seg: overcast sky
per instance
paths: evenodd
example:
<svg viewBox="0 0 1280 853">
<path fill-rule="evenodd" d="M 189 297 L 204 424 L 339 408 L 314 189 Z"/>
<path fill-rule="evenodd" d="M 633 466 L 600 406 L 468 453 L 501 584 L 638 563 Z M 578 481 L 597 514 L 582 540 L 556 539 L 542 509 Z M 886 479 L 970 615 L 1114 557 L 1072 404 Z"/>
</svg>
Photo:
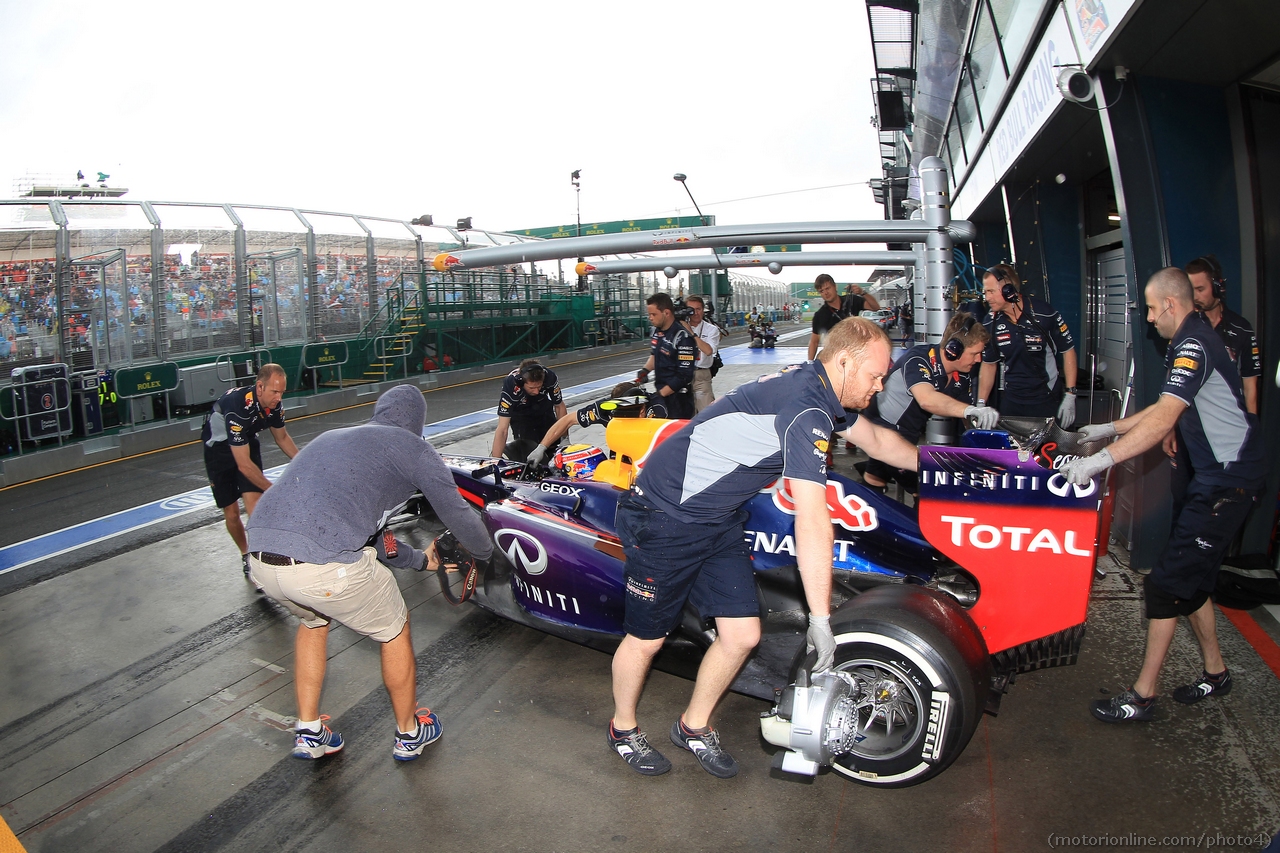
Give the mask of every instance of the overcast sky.
<svg viewBox="0 0 1280 853">
<path fill-rule="evenodd" d="M 883 218 L 866 182 L 880 173 L 869 85 L 873 71 L 863 2 L 470 2 L 260 2 L 181 3 L 0 1 L 0 191 L 10 197 L 15 179 L 34 171 L 72 184 L 78 169 L 93 179 L 100 170 L 134 199 L 272 204 L 404 218 L 430 212 L 440 224 L 471 215 L 475 226 L 507 230 L 575 222 L 575 199 L 569 172 L 580 168 L 582 222 L 694 213 L 673 173 L 682 171 L 704 211 L 722 223 Z"/>
</svg>

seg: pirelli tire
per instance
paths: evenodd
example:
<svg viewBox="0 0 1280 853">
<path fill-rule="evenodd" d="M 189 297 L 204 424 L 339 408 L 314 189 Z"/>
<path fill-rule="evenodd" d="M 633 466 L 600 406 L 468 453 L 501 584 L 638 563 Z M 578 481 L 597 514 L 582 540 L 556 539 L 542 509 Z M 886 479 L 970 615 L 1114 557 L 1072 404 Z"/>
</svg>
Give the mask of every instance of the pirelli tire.
<svg viewBox="0 0 1280 853">
<path fill-rule="evenodd" d="M 858 710 L 862 736 L 851 750 L 835 758 L 831 770 L 861 784 L 882 787 L 904 787 L 918 784 L 942 772 L 964 751 L 982 716 L 991 679 L 990 659 L 980 632 L 966 613 L 949 597 L 924 588 L 904 585 L 873 588 L 852 600 L 832 614 L 832 628 L 837 644 L 834 668 L 852 674 L 860 683 L 877 685 L 874 696 L 869 692 Z M 889 717 L 895 722 L 891 732 L 885 721 Z"/>
</svg>

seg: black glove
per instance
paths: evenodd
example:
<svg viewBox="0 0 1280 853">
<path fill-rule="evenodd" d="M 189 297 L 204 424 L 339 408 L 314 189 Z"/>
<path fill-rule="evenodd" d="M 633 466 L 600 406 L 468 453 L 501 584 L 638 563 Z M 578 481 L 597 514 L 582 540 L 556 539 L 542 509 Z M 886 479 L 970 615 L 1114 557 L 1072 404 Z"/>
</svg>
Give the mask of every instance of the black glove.
<svg viewBox="0 0 1280 853">
<path fill-rule="evenodd" d="M 649 369 L 642 368 L 637 371 L 636 378 L 636 384 L 643 385 L 649 380 Z"/>
</svg>

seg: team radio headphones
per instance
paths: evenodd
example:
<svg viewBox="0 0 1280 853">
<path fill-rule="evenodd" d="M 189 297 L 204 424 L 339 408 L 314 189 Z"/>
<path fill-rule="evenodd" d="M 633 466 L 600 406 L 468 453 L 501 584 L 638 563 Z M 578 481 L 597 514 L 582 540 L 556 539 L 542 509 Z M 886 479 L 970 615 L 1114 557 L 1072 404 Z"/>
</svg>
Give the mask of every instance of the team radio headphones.
<svg viewBox="0 0 1280 853">
<path fill-rule="evenodd" d="M 1226 282 L 1221 265 L 1213 254 L 1208 254 L 1196 258 L 1191 263 L 1198 263 L 1206 268 L 1205 272 L 1210 276 L 1212 294 L 1216 300 L 1224 300 L 1226 295 Z"/>
<path fill-rule="evenodd" d="M 1007 302 L 1020 303 L 1020 289 L 1017 283 L 1016 274 L 1008 264 L 998 264 L 988 269 L 988 273 L 994 277 L 998 283 L 1002 284 L 1001 291 L 1003 300 Z"/>
<path fill-rule="evenodd" d="M 545 375 L 545 369 L 538 361 L 533 361 L 523 365 L 519 368 L 518 379 L 518 384 L 522 386 L 525 382 L 530 380 L 532 376 L 537 373 L 541 373 Z"/>
<path fill-rule="evenodd" d="M 957 361 L 963 354 L 967 346 L 962 339 L 978 322 L 976 316 L 970 315 L 963 321 L 962 326 L 956 330 L 943 346 L 943 352 L 950 361 Z M 1005 285 L 1007 289 L 1011 285 Z"/>
</svg>

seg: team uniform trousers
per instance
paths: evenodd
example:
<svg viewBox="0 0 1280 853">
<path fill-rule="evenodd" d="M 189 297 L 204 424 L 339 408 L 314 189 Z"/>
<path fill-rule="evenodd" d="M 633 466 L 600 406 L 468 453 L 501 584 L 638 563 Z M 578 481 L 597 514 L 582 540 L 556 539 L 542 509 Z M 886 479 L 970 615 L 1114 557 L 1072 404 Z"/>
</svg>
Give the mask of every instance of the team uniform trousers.
<svg viewBox="0 0 1280 853">
<path fill-rule="evenodd" d="M 1257 501 L 1262 490 L 1209 484 L 1192 479 L 1180 501 L 1175 501 L 1173 530 L 1161 557 L 1144 583 L 1148 618 L 1170 618 L 1195 612 L 1215 588 L 1218 572 L 1227 549 Z"/>
<path fill-rule="evenodd" d="M 740 510 L 721 523 L 712 525 L 683 521 L 629 494 L 620 500 L 616 518 L 616 528 L 625 552 L 625 588 L 626 602 L 624 626 L 626 633 L 644 640 L 662 639 L 679 624 L 685 602 L 691 603 L 703 619 L 760 617 L 750 554 L 743 535 L 747 513 Z"/>
</svg>

